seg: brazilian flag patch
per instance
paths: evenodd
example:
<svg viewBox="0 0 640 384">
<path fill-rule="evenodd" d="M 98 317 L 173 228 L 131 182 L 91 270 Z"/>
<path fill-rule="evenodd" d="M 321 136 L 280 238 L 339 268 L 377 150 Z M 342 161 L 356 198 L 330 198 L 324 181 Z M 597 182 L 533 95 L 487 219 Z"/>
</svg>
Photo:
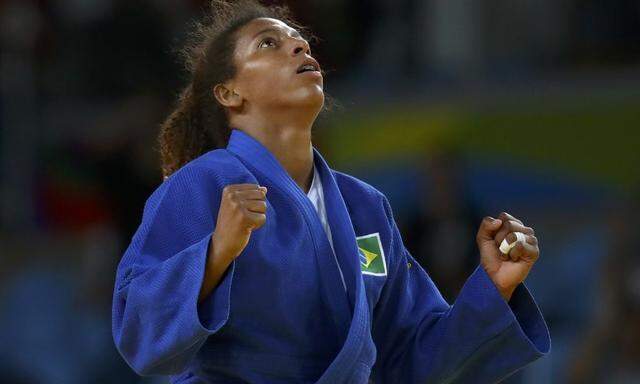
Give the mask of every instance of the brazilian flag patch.
<svg viewBox="0 0 640 384">
<path fill-rule="evenodd" d="M 387 267 L 385 257 L 380 238 L 379 233 L 373 233 L 366 235 L 356 237 L 359 253 L 361 270 L 362 274 L 378 276 L 387 276 Z"/>
</svg>

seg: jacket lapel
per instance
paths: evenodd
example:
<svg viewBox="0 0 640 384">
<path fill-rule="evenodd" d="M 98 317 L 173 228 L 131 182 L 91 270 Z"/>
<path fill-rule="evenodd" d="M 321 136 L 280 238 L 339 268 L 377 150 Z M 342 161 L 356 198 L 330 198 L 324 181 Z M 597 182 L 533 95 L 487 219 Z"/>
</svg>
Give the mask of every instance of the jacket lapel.
<svg viewBox="0 0 640 384">
<path fill-rule="evenodd" d="M 318 380 L 316 384 L 345 383 L 357 370 L 358 361 L 365 355 L 375 360 L 375 347 L 371 338 L 371 322 L 364 284 L 360 270 L 359 258 L 355 234 L 349 214 L 336 181 L 328 165 L 317 149 L 313 148 L 314 158 L 322 183 L 329 224 L 331 229 L 336 257 L 332 253 L 328 238 L 323 228 L 313 204 L 272 154 L 259 142 L 249 135 L 233 128 L 227 150 L 237 156 L 244 165 L 252 171 L 261 175 L 269 188 L 277 188 L 290 197 L 300 209 L 309 227 L 317 260 L 317 264 L 323 286 L 324 300 L 332 310 L 332 316 L 338 328 L 345 336 L 343 346 L 329 366 Z M 342 270 L 348 294 L 344 292 L 336 260 Z"/>
<path fill-rule="evenodd" d="M 343 287 L 339 269 L 328 239 L 314 206 L 308 197 L 289 175 L 272 153 L 257 140 L 241 130 L 233 129 L 226 149 L 233 154 L 271 190 L 278 190 L 286 195 L 300 210 L 309 228 L 321 280 L 324 302 L 333 310 L 330 315 L 333 319 L 341 334 L 346 335 L 351 318 L 351 308 L 349 304 L 349 299 Z M 341 254 L 345 253 L 336 248 L 336 253 Z M 334 236 L 334 229 L 331 227 Z"/>
<path fill-rule="evenodd" d="M 360 271 L 359 258 L 355 232 L 346 206 L 336 181 L 328 165 L 317 149 L 313 147 L 315 164 L 321 177 L 329 225 L 331 229 L 333 241 L 337 259 L 344 276 L 350 303 L 350 308 L 354 309 L 355 301 L 355 294 L 358 281 L 362 279 Z"/>
<path fill-rule="evenodd" d="M 328 219 L 331 228 L 334 245 L 337 254 L 337 258 L 343 273 L 349 296 L 350 306 L 352 310 L 348 333 L 342 348 L 316 384 L 341 383 L 348 382 L 350 376 L 357 372 L 355 368 L 363 355 L 371 357 L 375 360 L 375 347 L 372 341 L 370 332 L 371 328 L 370 313 L 360 266 L 358 249 L 354 229 L 345 203 L 334 176 L 325 160 L 314 147 L 314 160 L 320 174 L 324 193 Z"/>
</svg>

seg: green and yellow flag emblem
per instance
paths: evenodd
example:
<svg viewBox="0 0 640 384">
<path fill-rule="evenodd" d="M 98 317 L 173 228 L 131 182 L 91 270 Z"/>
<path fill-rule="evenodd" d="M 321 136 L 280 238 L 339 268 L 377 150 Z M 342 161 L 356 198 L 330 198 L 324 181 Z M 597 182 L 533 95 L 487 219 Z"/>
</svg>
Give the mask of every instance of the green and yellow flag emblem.
<svg viewBox="0 0 640 384">
<path fill-rule="evenodd" d="M 378 276 L 387 276 L 387 268 L 384 253 L 380 239 L 379 232 L 356 237 L 359 252 L 361 271 L 364 274 Z"/>
</svg>

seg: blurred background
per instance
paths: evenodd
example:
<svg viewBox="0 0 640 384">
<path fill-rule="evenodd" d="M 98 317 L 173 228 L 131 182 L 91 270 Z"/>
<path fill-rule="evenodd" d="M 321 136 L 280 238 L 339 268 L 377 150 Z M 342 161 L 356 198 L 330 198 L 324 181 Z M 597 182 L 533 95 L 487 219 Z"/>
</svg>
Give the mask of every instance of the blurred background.
<svg viewBox="0 0 640 384">
<path fill-rule="evenodd" d="M 315 125 L 314 142 L 334 168 L 355 175 L 380 189 L 389 197 L 408 249 L 428 271 L 450 303 L 478 261 L 475 235 L 482 216 L 507 211 L 536 229 L 542 255 L 526 281 L 551 327 L 552 353 L 504 381 L 510 383 L 640 383 L 640 235 L 635 222 L 640 211 L 640 2 L 632 0 L 375 0 L 287 1 L 298 19 L 321 39 L 311 48 L 326 72 L 325 91 L 337 101 L 336 108 L 322 114 Z M 155 136 L 186 77 L 174 53 L 206 0 L 0 0 L 0 383 L 164 383 L 164 379 L 138 378 L 117 353 L 111 335 L 111 301 L 116 265 L 140 221 L 145 198 L 162 182 Z"/>
</svg>

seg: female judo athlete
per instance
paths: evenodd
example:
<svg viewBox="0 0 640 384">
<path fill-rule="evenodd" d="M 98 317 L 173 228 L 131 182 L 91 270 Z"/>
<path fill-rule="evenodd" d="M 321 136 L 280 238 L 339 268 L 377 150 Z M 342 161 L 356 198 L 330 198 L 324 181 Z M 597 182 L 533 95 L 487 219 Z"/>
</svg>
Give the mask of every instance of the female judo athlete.
<svg viewBox="0 0 640 384">
<path fill-rule="evenodd" d="M 476 238 L 480 256 L 479 264 L 451 306 L 443 298 L 429 276 L 406 250 L 386 197 L 371 185 L 331 168 L 311 142 L 313 124 L 324 104 L 322 72 L 298 26 L 291 20 L 287 9 L 244 0 L 235 2 L 213 1 L 211 15 L 194 36 L 200 43 L 190 47 L 190 81 L 181 94 L 177 106 L 161 127 L 160 144 L 165 179 L 145 203 L 142 221 L 118 266 L 113 299 L 113 334 L 116 347 L 131 367 L 140 375 L 169 375 L 174 383 L 491 383 L 503 378 L 549 352 L 549 332 L 538 307 L 523 281 L 540 254 L 534 230 L 504 211 L 495 219 L 488 216 L 480 223 Z M 505 239 L 512 249 L 504 255 L 498 247 Z"/>
</svg>

